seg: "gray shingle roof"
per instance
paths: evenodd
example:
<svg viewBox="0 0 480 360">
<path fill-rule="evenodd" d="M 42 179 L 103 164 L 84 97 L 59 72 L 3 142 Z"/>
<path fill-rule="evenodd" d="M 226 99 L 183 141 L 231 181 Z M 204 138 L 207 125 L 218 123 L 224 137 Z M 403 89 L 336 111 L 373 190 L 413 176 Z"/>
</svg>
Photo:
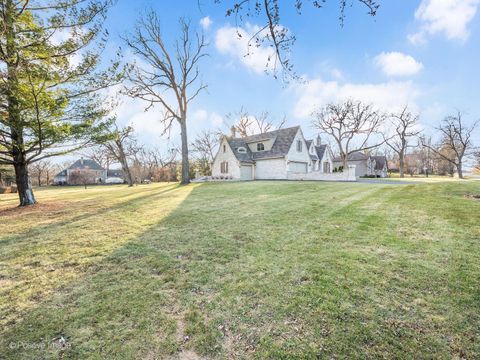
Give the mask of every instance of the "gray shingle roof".
<svg viewBox="0 0 480 360">
<path fill-rule="evenodd" d="M 355 153 L 351 153 L 348 157 L 348 161 L 357 161 L 368 160 L 369 156 L 368 154 L 365 154 L 361 152 L 353 152 Z M 341 157 L 337 157 L 333 160 L 336 162 L 340 162 L 341 161 Z"/>
<path fill-rule="evenodd" d="M 65 169 L 63 170 L 57 174 L 56 173 L 55 177 L 66 176 L 67 176 L 67 170 Z"/>
<path fill-rule="evenodd" d="M 122 169 L 114 169 L 112 170 L 107 170 L 107 177 L 116 177 L 123 178 L 124 174 Z"/>
<path fill-rule="evenodd" d="M 89 159 L 80 159 L 76 161 L 69 167 L 69 169 L 74 170 L 84 169 L 99 170 L 105 170 L 98 163 L 93 160 Z"/>
<path fill-rule="evenodd" d="M 289 128 L 281 129 L 242 138 L 226 138 L 229 144 L 238 160 L 242 162 L 252 162 L 255 160 L 282 157 L 286 156 L 299 129 L 299 126 Z M 247 144 L 261 141 L 269 139 L 273 141 L 273 145 L 271 149 L 267 151 L 255 152 L 251 152 Z M 245 147 L 247 152 L 243 153 L 238 152 L 238 147 Z"/>
<path fill-rule="evenodd" d="M 326 150 L 327 146 L 325 143 L 324 145 L 316 146 L 315 147 L 316 152 L 318 157 L 320 160 L 323 159 L 324 154 Z"/>
<path fill-rule="evenodd" d="M 375 156 L 371 157 L 375 160 L 375 170 L 383 170 L 386 164 L 387 164 L 387 160 L 386 156 Z"/>
<path fill-rule="evenodd" d="M 319 159 L 317 155 L 314 155 L 310 154 L 310 156 L 311 160 L 316 161 Z"/>
</svg>

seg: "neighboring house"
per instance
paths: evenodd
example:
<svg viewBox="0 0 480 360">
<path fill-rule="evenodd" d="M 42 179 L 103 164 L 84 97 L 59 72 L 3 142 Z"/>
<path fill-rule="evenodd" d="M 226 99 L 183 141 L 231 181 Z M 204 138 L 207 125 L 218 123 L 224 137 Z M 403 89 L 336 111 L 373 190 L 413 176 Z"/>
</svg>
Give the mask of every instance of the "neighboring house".
<svg viewBox="0 0 480 360">
<path fill-rule="evenodd" d="M 122 170 L 107 170 L 93 160 L 89 159 L 84 159 L 83 157 L 76 161 L 69 167 L 63 170 L 54 177 L 54 185 L 72 185 L 95 184 L 122 184 L 125 182 L 124 175 Z"/>
<path fill-rule="evenodd" d="M 306 173 L 314 171 L 323 171 L 332 172 L 332 159 L 331 152 L 327 145 L 323 145 L 318 142 L 306 141 L 300 127 L 296 126 L 241 138 L 237 138 L 234 134 L 222 138 L 217 154 L 214 159 L 212 167 L 212 176 L 243 180 L 266 179 L 287 179 L 289 173 Z"/>
<path fill-rule="evenodd" d="M 355 174 L 357 177 L 374 176 L 383 178 L 388 176 L 388 171 L 387 158 L 384 156 L 373 156 L 367 153 L 358 152 L 354 152 L 348 156 L 348 165 L 355 165 Z M 338 157 L 333 160 L 334 168 L 339 169 L 343 164 L 340 158 Z"/>
<path fill-rule="evenodd" d="M 107 170 L 107 176 L 106 183 L 113 184 L 121 184 L 125 183 L 124 173 L 123 170 L 119 169 L 115 169 L 117 170 Z"/>
</svg>

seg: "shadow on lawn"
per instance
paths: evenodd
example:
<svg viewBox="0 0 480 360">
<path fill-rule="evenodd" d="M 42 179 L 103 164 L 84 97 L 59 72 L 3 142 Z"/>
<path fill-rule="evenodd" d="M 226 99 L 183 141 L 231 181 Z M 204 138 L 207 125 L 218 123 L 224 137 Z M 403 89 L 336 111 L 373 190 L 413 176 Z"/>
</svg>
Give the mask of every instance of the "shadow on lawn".
<svg viewBox="0 0 480 360">
<path fill-rule="evenodd" d="M 448 344 L 439 340 L 450 334 L 462 334 L 459 330 L 449 330 L 441 320 L 430 321 L 405 310 L 404 305 L 422 311 L 432 305 L 427 302 L 417 305 L 410 301 L 430 292 L 441 280 L 435 268 L 424 267 L 421 274 L 411 272 L 415 267 L 404 268 L 404 263 L 390 260 L 389 253 L 377 255 L 375 246 L 382 245 L 384 250 L 397 250 L 382 241 L 363 243 L 354 240 L 366 240 L 373 236 L 369 223 L 381 224 L 374 236 L 391 232 L 395 225 L 384 221 L 391 197 L 414 197 L 415 192 L 402 194 L 399 187 L 388 189 L 388 196 L 381 196 L 383 210 L 377 219 L 368 216 L 378 214 L 378 188 L 360 193 L 356 186 L 333 195 L 326 189 L 324 202 L 316 202 L 318 217 L 301 203 L 291 202 L 291 208 L 270 209 L 270 213 L 261 210 L 296 196 L 281 190 L 270 197 L 258 190 L 269 184 L 246 185 L 247 190 L 257 189 L 253 195 L 239 198 L 225 196 L 220 204 L 212 204 L 213 192 L 225 185 L 194 186 L 165 217 L 148 225 L 100 261 L 90 264 L 85 274 L 56 288 L 56 293 L 21 315 L 21 321 L 9 324 L 0 341 L 0 351 L 8 358 L 153 358 L 179 356 L 184 351 L 193 350 L 202 355 L 232 357 L 232 348 L 241 349 L 243 357 L 255 356 L 255 350 L 263 345 L 264 356 L 314 357 L 319 351 L 310 342 L 324 342 L 331 352 L 320 355 L 350 354 L 367 349 L 372 357 L 383 355 L 401 355 L 403 351 L 435 349 L 434 355 L 448 354 Z M 148 208 L 162 206 L 161 198 L 186 188 L 179 187 L 153 195 L 149 193 L 114 206 L 137 216 L 149 216 Z M 323 220 L 330 230 L 318 225 L 318 234 L 295 232 L 294 223 Z M 281 218 L 289 224 L 283 228 L 276 217 L 289 210 L 293 219 Z M 332 227 L 346 212 L 345 229 Z M 321 209 L 330 202 L 336 202 L 344 210 L 340 214 L 336 207 Z M 105 216 L 110 207 L 90 216 Z M 332 241 L 317 241 L 320 233 Z M 408 220 L 406 213 L 398 210 L 398 216 Z M 408 252 L 397 251 L 394 255 L 410 256 Z M 249 208 L 256 211 L 251 216 L 245 213 Z M 434 309 L 424 315 L 437 315 Z M 282 349 L 276 342 L 285 341 Z M 302 199 L 312 197 L 308 191 Z M 436 290 L 440 292 L 445 290 L 437 285 Z M 289 255 L 297 259 L 290 263 Z M 55 231 L 63 230 L 56 224 Z M 56 273 L 47 276 L 62 276 Z"/>
<path fill-rule="evenodd" d="M 63 227 L 67 227 L 72 224 L 100 216 L 101 216 L 107 212 L 112 212 L 122 210 L 129 207 L 138 207 L 165 194 L 176 190 L 181 185 L 175 184 L 174 186 L 159 191 L 151 190 L 128 194 L 118 198 L 132 197 L 126 201 L 122 201 L 115 205 L 102 207 L 94 212 L 88 212 L 69 218 L 42 226 L 35 227 L 34 229 L 27 229 L 23 232 L 8 236 L 0 239 L 0 253 L 5 253 L 5 247 L 13 243 L 17 245 L 26 242 L 30 241 L 31 237 L 36 236 L 42 233 L 46 232 L 50 233 L 54 231 L 60 231 Z M 78 203 L 78 202 L 72 204 L 77 208 L 81 208 L 89 205 L 89 200 Z M 46 202 L 40 205 L 40 209 L 48 208 L 48 204 L 51 202 Z M 68 207 L 68 201 L 62 203 L 64 207 Z M 143 193 L 143 195 L 137 197 L 137 195 Z M 28 211 L 25 215 L 31 215 Z M 3 211 L 9 211 L 8 209 Z"/>
<path fill-rule="evenodd" d="M 99 262 L 91 264 L 84 275 L 67 284 L 58 284 L 54 294 L 21 315 L 21 321 L 8 324 L 4 330 L 0 342 L 0 353 L 9 358 L 40 358 L 62 356 L 69 358 L 104 357 L 136 358 L 143 356 L 173 355 L 183 349 L 186 333 L 193 330 L 185 326 L 184 311 L 180 304 L 181 292 L 197 288 L 188 278 L 188 267 L 185 262 L 191 249 L 189 241 L 184 241 L 183 237 L 189 234 L 187 214 L 198 203 L 192 199 L 198 191 L 198 185 L 178 203 L 175 210 L 160 221 L 148 227 Z M 42 231 L 62 231 L 64 226 L 90 217 L 101 216 L 106 212 L 120 210 L 130 207 L 137 209 L 136 216 L 142 216 L 142 209 L 161 205 L 162 197 L 179 190 L 178 186 L 152 194 L 146 194 L 92 214 L 85 214 L 70 220 L 43 227 Z M 200 341 L 210 345 L 217 342 L 221 333 L 216 329 L 208 327 L 196 312 L 189 315 L 195 317 L 190 323 L 199 333 Z M 25 242 L 21 235 L 17 235 L 3 242 L 2 246 L 20 239 Z M 236 244 L 230 250 L 232 256 L 238 248 Z M 181 208 L 185 206 L 190 209 L 186 212 Z M 54 273 L 45 276 L 62 276 Z M 204 253 L 200 258 L 210 256 Z"/>
</svg>

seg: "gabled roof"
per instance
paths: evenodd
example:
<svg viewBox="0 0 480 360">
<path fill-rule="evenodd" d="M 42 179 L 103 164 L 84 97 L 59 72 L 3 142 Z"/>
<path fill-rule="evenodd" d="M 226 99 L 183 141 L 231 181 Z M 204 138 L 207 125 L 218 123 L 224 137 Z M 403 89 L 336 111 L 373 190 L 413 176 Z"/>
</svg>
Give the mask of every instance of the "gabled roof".
<svg viewBox="0 0 480 360">
<path fill-rule="evenodd" d="M 298 126 L 289 128 L 281 129 L 242 138 L 226 138 L 232 150 L 239 161 L 244 162 L 251 162 L 262 159 L 283 157 L 287 155 L 290 149 L 294 139 L 300 127 Z M 270 140 L 274 143 L 270 150 L 258 152 L 251 152 L 247 144 L 257 142 L 265 141 Z M 237 148 L 245 148 L 247 152 L 239 152 Z"/>
<path fill-rule="evenodd" d="M 372 156 L 372 157 L 375 161 L 375 170 L 383 170 L 386 165 L 388 164 L 386 156 Z"/>
<path fill-rule="evenodd" d="M 76 170 L 86 169 L 93 170 L 103 170 L 105 169 L 98 164 L 98 163 L 93 160 L 89 159 L 80 159 L 76 161 L 67 169 Z"/>
<path fill-rule="evenodd" d="M 57 177 L 63 177 L 67 176 L 67 170 L 65 169 L 63 170 L 54 176 Z"/>
<path fill-rule="evenodd" d="M 316 153 L 318 157 L 318 159 L 322 160 L 325 152 L 327 148 L 327 146 L 325 143 L 324 145 L 316 146 L 314 147 L 316 151 Z"/>
</svg>

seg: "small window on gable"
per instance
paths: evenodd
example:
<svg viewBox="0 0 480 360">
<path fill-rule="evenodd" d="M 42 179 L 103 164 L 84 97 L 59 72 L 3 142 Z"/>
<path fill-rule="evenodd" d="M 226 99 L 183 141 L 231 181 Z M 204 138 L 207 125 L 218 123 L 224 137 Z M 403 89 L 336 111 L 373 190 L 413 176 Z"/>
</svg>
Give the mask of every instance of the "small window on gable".
<svg viewBox="0 0 480 360">
<path fill-rule="evenodd" d="M 264 143 L 257 143 L 257 151 L 263 151 L 265 150 Z"/>
<path fill-rule="evenodd" d="M 238 150 L 237 151 L 240 153 L 246 153 L 246 148 L 244 147 L 240 147 L 236 149 Z"/>
<path fill-rule="evenodd" d="M 221 165 L 221 169 L 220 169 L 222 174 L 224 174 L 228 173 L 228 163 L 229 162 L 225 161 L 220 164 Z"/>
<path fill-rule="evenodd" d="M 225 154 L 226 150 L 226 146 L 224 143 L 223 147 L 223 151 Z"/>
<path fill-rule="evenodd" d="M 303 141 L 299 140 L 297 142 L 297 152 L 302 152 L 302 142 Z"/>
</svg>

